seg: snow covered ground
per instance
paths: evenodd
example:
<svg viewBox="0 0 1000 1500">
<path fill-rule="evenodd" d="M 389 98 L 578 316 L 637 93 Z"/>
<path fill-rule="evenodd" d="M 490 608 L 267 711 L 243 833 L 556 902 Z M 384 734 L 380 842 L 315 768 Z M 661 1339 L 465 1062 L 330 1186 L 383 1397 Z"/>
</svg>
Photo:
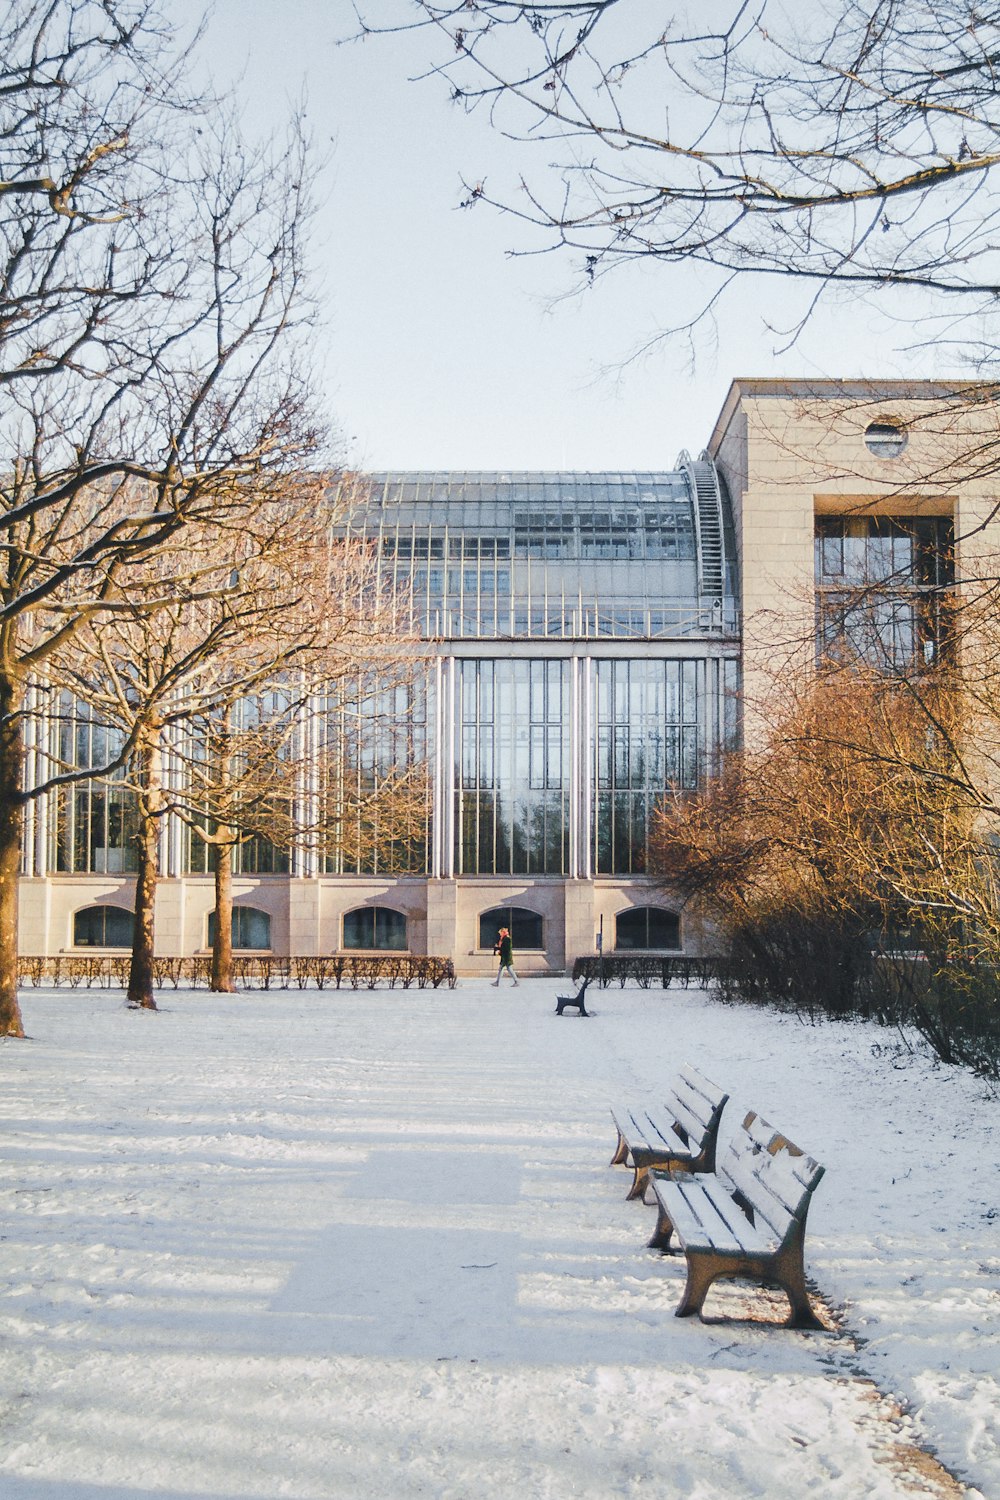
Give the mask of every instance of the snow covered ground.
<svg viewBox="0 0 1000 1500">
<path fill-rule="evenodd" d="M 453 991 L 278 993 L 224 997 L 165 991 L 159 1015 L 126 1012 L 120 992 L 26 991 L 22 1005 L 31 1041 L 0 1044 L 0 1127 L 5 1147 L 0 1202 L 0 1489 L 3 1500 L 234 1500 L 288 1496 L 298 1500 L 552 1500 L 907 1497 L 1000 1495 L 1000 1100 L 979 1081 L 916 1056 L 891 1057 L 892 1036 L 865 1025 L 803 1025 L 791 1018 L 726 1008 L 701 992 L 612 990 L 593 995 L 594 1017 L 554 1016 L 555 980 L 507 990 L 467 981 Z M 791 1332 L 764 1321 L 785 1316 L 783 1298 L 730 1283 L 709 1294 L 706 1322 L 675 1319 L 684 1261 L 646 1250 L 654 1211 L 624 1198 L 629 1174 L 608 1164 L 614 1140 L 607 1102 L 648 1096 L 685 1061 L 731 1091 L 722 1135 L 752 1106 L 828 1167 L 810 1210 L 806 1266 L 836 1324 L 830 1333 Z"/>
</svg>

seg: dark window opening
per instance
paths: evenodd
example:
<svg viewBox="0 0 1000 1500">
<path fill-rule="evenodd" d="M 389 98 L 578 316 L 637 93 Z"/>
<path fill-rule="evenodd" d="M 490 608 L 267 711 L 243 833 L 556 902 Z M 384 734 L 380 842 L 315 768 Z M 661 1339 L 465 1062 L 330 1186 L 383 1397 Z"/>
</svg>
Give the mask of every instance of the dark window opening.
<svg viewBox="0 0 1000 1500">
<path fill-rule="evenodd" d="M 616 950 L 659 950 L 663 949 L 676 950 L 680 948 L 679 918 L 677 914 L 661 908 L 643 907 L 621 912 L 616 919 Z"/>
<path fill-rule="evenodd" d="M 75 946 L 83 946 L 130 949 L 133 943 L 134 923 L 134 912 L 120 907 L 102 905 L 83 909 L 74 914 L 73 942 Z"/>
<path fill-rule="evenodd" d="M 270 927 L 271 921 L 269 913 L 247 906 L 234 906 L 232 910 L 232 946 L 236 949 L 265 950 L 271 948 Z M 216 926 L 216 912 L 210 912 L 208 919 L 208 947 L 214 946 Z"/>
<path fill-rule="evenodd" d="M 497 940 L 499 929 L 506 926 L 510 932 L 515 953 L 519 950 L 544 950 L 544 925 L 542 916 L 528 909 L 510 906 L 491 909 L 481 914 L 479 920 L 479 948 L 491 950 Z"/>
<path fill-rule="evenodd" d="M 379 907 L 363 907 L 346 913 L 343 920 L 343 948 L 348 949 L 377 950 L 407 950 L 406 918 L 404 914 L 391 908 Z"/>
</svg>

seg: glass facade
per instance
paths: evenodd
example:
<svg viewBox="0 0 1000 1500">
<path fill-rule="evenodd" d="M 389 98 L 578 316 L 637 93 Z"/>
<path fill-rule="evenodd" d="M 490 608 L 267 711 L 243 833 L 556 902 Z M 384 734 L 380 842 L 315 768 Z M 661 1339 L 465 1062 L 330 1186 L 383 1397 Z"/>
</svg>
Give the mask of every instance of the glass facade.
<svg viewBox="0 0 1000 1500">
<path fill-rule="evenodd" d="M 820 516 L 815 523 L 814 567 L 817 605 L 817 655 L 819 660 L 854 655 L 874 666 L 903 667 L 917 660 L 929 664 L 938 658 L 947 638 L 947 596 L 954 582 L 954 523 L 948 517 L 892 517 Z"/>
<path fill-rule="evenodd" d="M 316 718 L 315 730 L 322 744 L 317 771 L 319 841 L 324 873 L 415 875 L 427 874 L 432 818 L 428 731 L 429 685 L 422 666 L 411 680 L 389 684 L 350 682 L 327 694 Z"/>
<path fill-rule="evenodd" d="M 336 499 L 353 503 L 347 534 L 373 544 L 379 560 L 380 581 L 396 591 L 401 614 L 422 634 L 431 638 L 583 638 L 663 639 L 736 629 L 735 605 L 730 576 L 725 590 L 709 598 L 699 589 L 701 520 L 686 473 L 679 471 L 652 474 L 456 473 L 371 474 L 360 501 L 346 487 Z M 728 513 L 713 522 L 731 535 Z"/>
<path fill-rule="evenodd" d="M 135 794 L 125 782 L 125 772 L 120 770 L 107 779 L 86 780 L 61 787 L 50 798 L 48 868 L 59 873 L 130 874 L 137 869 L 137 850 L 134 840 L 137 827 Z M 105 766 L 119 751 L 124 739 L 120 732 L 101 723 L 91 709 L 62 693 L 50 724 L 49 763 L 66 770 Z"/>
<path fill-rule="evenodd" d="M 648 474 L 439 473 L 375 474 L 342 489 L 336 500 L 350 505 L 340 534 L 360 542 L 378 561 L 379 583 L 396 602 L 397 622 L 428 640 L 441 667 L 429 683 L 425 705 L 410 704 L 404 719 L 368 714 L 351 767 L 356 800 L 398 766 L 427 764 L 426 832 L 382 870 L 460 876 L 584 877 L 646 873 L 649 820 L 659 800 L 673 790 L 693 788 L 735 741 L 735 707 L 726 699 L 736 683 L 738 645 L 732 517 L 713 465 L 685 458 L 678 471 Z M 327 855 L 327 870 L 364 872 L 345 839 L 341 853 Z"/>
<path fill-rule="evenodd" d="M 270 792 L 255 793 L 249 778 L 245 817 L 240 817 L 238 785 L 228 818 L 245 832 L 234 851 L 235 874 L 351 878 L 506 877 L 570 879 L 645 875 L 650 819 L 663 796 L 697 786 L 735 739 L 734 687 L 739 653 L 731 517 L 713 465 L 684 459 L 678 471 L 649 474 L 379 474 L 355 481 L 332 498 L 333 536 L 356 542 L 377 565 L 375 587 L 390 599 L 398 629 L 422 639 L 413 669 L 341 680 L 314 694 L 272 738 L 283 772 Z M 49 871 L 130 874 L 136 865 L 134 795 L 123 774 L 83 782 L 50 798 L 45 826 Z M 210 847 L 189 820 L 213 783 L 214 721 L 164 742 L 164 784 L 188 804 L 186 817 L 164 819 L 160 866 L 165 876 L 210 875 Z M 65 767 L 99 766 L 115 739 L 84 707 L 66 698 L 52 724 L 53 752 Z M 387 908 L 358 906 L 343 921 L 343 942 L 350 947 L 405 947 L 405 918 Z M 231 736 L 270 743 L 272 705 L 250 704 L 224 726 L 226 766 L 238 759 Z M 234 913 L 234 940 L 239 947 L 266 947 L 271 940 L 248 907 Z"/>
<path fill-rule="evenodd" d="M 646 871 L 648 833 L 652 811 L 668 789 L 695 789 L 702 771 L 701 736 L 704 723 L 701 701 L 704 694 L 702 664 L 693 660 L 647 660 L 605 660 L 597 663 L 596 726 L 597 765 L 594 828 L 596 872 L 603 874 L 640 874 Z"/>
<path fill-rule="evenodd" d="M 461 773 L 457 793 L 458 808 L 459 868 L 461 873 L 565 874 L 567 869 L 569 819 L 568 674 L 564 660 L 476 660 L 459 661 Z"/>
</svg>

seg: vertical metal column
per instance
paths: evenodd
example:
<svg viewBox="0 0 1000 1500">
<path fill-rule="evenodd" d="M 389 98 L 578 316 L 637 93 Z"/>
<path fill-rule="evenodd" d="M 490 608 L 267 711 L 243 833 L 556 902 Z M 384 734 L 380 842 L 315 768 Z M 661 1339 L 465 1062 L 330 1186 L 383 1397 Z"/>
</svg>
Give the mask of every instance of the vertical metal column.
<svg viewBox="0 0 1000 1500">
<path fill-rule="evenodd" d="M 594 728 L 594 669 L 593 658 L 588 655 L 582 658 L 582 706 L 580 748 L 582 770 L 581 779 L 581 832 L 582 848 L 581 877 L 588 880 L 593 878 L 593 818 L 594 796 L 594 759 L 596 751 Z"/>
<path fill-rule="evenodd" d="M 570 758 L 569 813 L 569 853 L 567 874 L 571 880 L 581 877 L 581 852 L 580 832 L 582 808 L 581 770 L 582 764 L 581 717 L 581 660 L 574 656 L 569 659 L 570 685 L 569 721 L 568 727 Z"/>
<path fill-rule="evenodd" d="M 441 878 L 443 871 L 443 846 L 445 819 L 444 790 L 444 736 L 443 719 L 444 711 L 443 660 L 439 655 L 434 662 L 433 693 L 433 720 L 428 729 L 431 739 L 430 749 L 432 768 L 431 845 L 431 878 Z"/>
<path fill-rule="evenodd" d="M 24 725 L 24 773 L 26 789 L 30 789 L 38 784 L 37 744 L 38 732 L 37 712 L 38 708 L 36 687 L 32 683 L 25 692 L 27 713 Z M 31 876 L 38 873 L 36 865 L 36 816 L 39 798 L 29 798 L 25 805 L 22 836 L 22 855 L 21 868 L 23 876 Z"/>
<path fill-rule="evenodd" d="M 48 792 L 39 798 L 33 799 L 35 824 L 34 829 L 35 852 L 34 857 L 34 873 L 39 876 L 48 874 L 50 808 L 53 792 Z M 50 698 L 39 694 L 37 704 L 35 756 L 36 767 L 35 778 L 36 785 L 45 779 L 50 764 L 46 752 L 51 730 Z"/>
<path fill-rule="evenodd" d="M 445 662 L 444 683 L 445 699 L 443 721 L 444 732 L 443 753 L 443 788 L 445 803 L 445 828 L 446 846 L 443 852 L 443 875 L 447 878 L 454 878 L 456 871 L 455 840 L 456 822 L 456 678 L 457 674 L 456 659 L 450 656 Z"/>
<path fill-rule="evenodd" d="M 319 743 L 322 693 L 312 689 L 308 694 L 303 691 L 291 748 L 299 767 L 300 828 L 302 832 L 291 850 L 290 868 L 292 875 L 301 878 L 316 878 L 320 873 L 320 772 Z"/>
</svg>

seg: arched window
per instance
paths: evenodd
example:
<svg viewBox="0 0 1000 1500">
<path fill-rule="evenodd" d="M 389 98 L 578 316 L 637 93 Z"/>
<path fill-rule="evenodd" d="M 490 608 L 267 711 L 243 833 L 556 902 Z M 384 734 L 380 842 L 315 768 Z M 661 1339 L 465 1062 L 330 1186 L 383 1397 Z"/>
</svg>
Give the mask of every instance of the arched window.
<svg viewBox="0 0 1000 1500">
<path fill-rule="evenodd" d="M 99 905 L 81 909 L 74 914 L 73 941 L 75 946 L 86 946 L 125 949 L 132 949 L 134 925 L 134 913 L 124 908 L 106 905 Z"/>
<path fill-rule="evenodd" d="M 266 950 L 271 948 L 270 926 L 271 922 L 270 915 L 265 911 L 245 905 L 234 905 L 232 911 L 232 945 L 234 949 Z M 208 919 L 208 947 L 214 946 L 216 916 L 215 912 L 210 912 Z"/>
<path fill-rule="evenodd" d="M 679 919 L 677 914 L 665 909 L 650 907 L 638 907 L 619 913 L 616 920 L 616 950 L 650 949 L 655 950 L 676 950 L 680 948 Z"/>
<path fill-rule="evenodd" d="M 479 948 L 492 950 L 501 926 L 509 929 L 514 950 L 544 950 L 543 919 L 538 913 L 521 907 L 508 906 L 493 908 L 481 914 L 479 920 Z"/>
<path fill-rule="evenodd" d="M 372 906 L 355 909 L 346 913 L 343 919 L 343 949 L 384 950 L 407 950 L 406 916 L 402 913 L 387 907 Z"/>
</svg>

